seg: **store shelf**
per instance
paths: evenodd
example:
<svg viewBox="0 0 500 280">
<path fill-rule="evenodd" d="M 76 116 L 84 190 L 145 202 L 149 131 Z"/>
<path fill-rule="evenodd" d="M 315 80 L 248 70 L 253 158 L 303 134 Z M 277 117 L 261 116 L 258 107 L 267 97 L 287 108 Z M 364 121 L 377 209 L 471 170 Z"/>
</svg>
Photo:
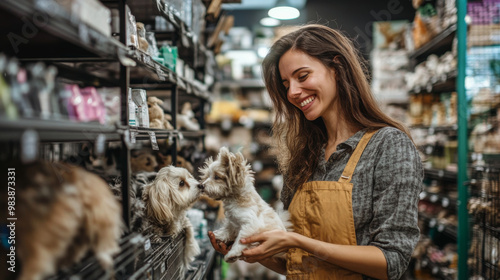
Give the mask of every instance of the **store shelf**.
<svg viewBox="0 0 500 280">
<path fill-rule="evenodd" d="M 150 140 L 153 135 L 157 139 L 166 139 L 173 138 L 178 136 L 178 132 L 174 130 L 156 129 L 154 128 L 136 127 L 131 126 L 130 128 L 129 126 L 130 132 L 135 139 L 136 140 Z"/>
<path fill-rule="evenodd" d="M 451 49 L 452 43 L 456 34 L 457 26 L 455 23 L 444 30 L 418 49 L 409 54 L 409 59 L 415 63 L 415 65 L 422 61 L 426 59 L 428 55 L 433 54 L 439 55 Z"/>
<path fill-rule="evenodd" d="M 140 51 L 129 51 L 129 57 L 137 63 L 137 67 L 131 67 L 130 72 L 130 86 L 134 88 L 140 88 L 148 90 L 162 90 L 166 89 L 170 90 L 174 85 L 187 94 L 206 101 L 210 100 L 212 95 L 210 92 L 202 87 L 209 88 L 200 82 L 197 84 L 177 75 L 174 71 L 155 61 L 148 55 Z"/>
<path fill-rule="evenodd" d="M 0 140 L 5 141 L 20 141 L 27 130 L 35 131 L 38 136 L 40 141 L 47 142 L 78 141 L 96 141 L 98 137 L 104 136 L 106 141 L 113 141 L 120 140 L 121 136 L 120 131 L 116 127 L 112 126 L 101 125 L 97 123 L 82 123 L 66 120 L 19 119 L 10 120 L 0 118 L 0 126 L 3 130 L 0 136 Z"/>
<path fill-rule="evenodd" d="M 424 256 L 421 262 L 422 266 L 422 268 L 426 268 L 430 270 L 432 274 L 436 279 L 449 280 L 454 280 L 454 277 L 453 277 L 444 271 L 448 268 L 444 268 L 440 265 L 431 261 L 428 257 Z"/>
<path fill-rule="evenodd" d="M 430 83 L 425 87 L 417 87 L 410 89 L 409 94 L 430 93 L 436 93 L 451 92 L 456 90 L 456 83 L 457 71 L 452 72 L 447 74 L 440 77 L 434 76 L 431 79 Z"/>
<path fill-rule="evenodd" d="M 432 203 L 439 204 L 443 207 L 445 208 L 456 209 L 457 205 L 457 201 L 455 198 L 451 198 L 447 196 L 442 194 L 424 191 L 420 193 L 420 200 L 428 201 Z"/>
<path fill-rule="evenodd" d="M 136 127 L 129 127 L 131 133 L 133 133 L 133 137 L 137 140 L 151 140 L 152 135 L 153 133 L 156 139 L 168 139 L 177 138 L 184 139 L 182 138 L 194 139 L 200 138 L 206 135 L 206 130 L 194 131 L 189 131 L 169 130 L 152 128 Z"/>
<path fill-rule="evenodd" d="M 0 37 L 9 39 L 0 40 L 0 50 L 9 55 L 14 55 L 21 59 L 37 59 L 61 61 L 85 61 L 90 59 L 109 60 L 115 60 L 118 54 L 126 53 L 126 47 L 112 37 L 104 35 L 85 24 L 72 17 L 53 0 L 34 1 L 24 0 L 2 0 L 0 4 L 0 16 L 2 20 L 0 24 Z M 31 22 L 32 29 L 28 33 L 27 23 L 22 19 L 36 19 Z"/>
<path fill-rule="evenodd" d="M 427 214 L 420 212 L 419 213 L 419 219 L 423 220 L 429 227 L 430 228 L 434 228 L 440 233 L 445 234 L 451 239 L 456 241 L 458 236 L 457 231 L 458 233 L 457 228 L 456 226 L 440 222 L 439 221 L 439 220 Z"/>
<path fill-rule="evenodd" d="M 15 34 L 23 34 L 22 27 L 24 23 L 21 18 L 31 18 L 41 15 L 46 15 L 47 22 L 40 26 L 38 32 L 24 44 L 14 44 L 9 40 L 0 41 L 0 49 L 8 55 L 14 55 L 24 61 L 40 61 L 68 62 L 119 61 L 129 67 L 131 63 L 137 67 L 131 67 L 130 75 L 131 79 L 130 84 L 150 84 L 149 88 L 165 86 L 177 85 L 180 89 L 193 96 L 206 100 L 210 99 L 211 95 L 200 82 L 201 86 L 176 75 L 173 71 L 156 62 L 148 55 L 138 50 L 131 50 L 113 38 L 100 33 L 87 25 L 72 18 L 55 2 L 51 0 L 41 1 L 34 1 L 35 5 L 27 0 L 14 1 L 10 0 L 0 1 L 0 16 L 3 20 L 0 24 L 0 35 L 10 39 Z M 63 73 L 70 78 L 78 78 L 81 73 L 80 79 L 97 82 L 98 85 L 107 86 L 115 86 L 120 82 L 111 78 L 97 77 L 91 74 L 66 66 L 59 66 L 64 69 Z M 20 30 L 13 30 L 12 26 L 18 26 Z"/>
<path fill-rule="evenodd" d="M 260 79 L 242 79 L 240 80 L 223 80 L 217 83 L 221 86 L 219 87 L 228 88 L 265 88 L 264 80 Z"/>
<path fill-rule="evenodd" d="M 195 131 L 189 131 L 181 130 L 177 132 L 180 134 L 178 135 L 182 135 L 181 138 L 186 138 L 190 139 L 203 137 L 206 135 L 206 131 L 205 130 Z"/>
<path fill-rule="evenodd" d="M 201 64 L 196 61 L 197 53 L 201 52 L 205 54 L 208 50 L 205 45 L 202 44 L 189 27 L 179 16 L 179 12 L 167 1 L 145 0 L 129 0 L 127 4 L 129 5 L 137 21 L 146 22 L 152 22 L 152 18 L 155 16 L 162 16 L 174 26 L 175 30 L 156 30 L 154 31 L 157 36 L 157 40 L 169 40 L 175 42 L 176 45 L 181 45 L 184 47 L 179 49 L 179 53 L 184 60 L 191 66 L 194 68 L 199 64 Z"/>
<path fill-rule="evenodd" d="M 134 265 L 136 259 L 141 250 L 142 245 L 144 241 L 144 237 L 137 233 L 128 233 L 119 240 L 120 253 L 114 257 L 114 262 L 113 269 L 108 271 L 103 270 L 95 257 L 91 256 L 87 257 L 77 265 L 64 272 L 60 272 L 58 275 L 48 278 L 47 280 L 78 279 L 101 279 L 103 280 L 112 278 L 117 279 L 128 279 L 130 274 L 129 268 Z"/>
<path fill-rule="evenodd" d="M 456 134 L 458 127 L 455 123 L 454 125 L 436 126 L 429 126 L 419 125 L 411 126 L 410 129 L 421 129 L 428 130 L 428 134 L 431 135 L 441 132 L 441 133 Z"/>
<path fill-rule="evenodd" d="M 64 79 L 68 79 L 72 82 L 81 83 L 92 86 L 97 87 L 117 87 L 121 84 L 117 77 L 106 77 L 98 76 L 84 69 L 69 66 L 65 64 L 57 63 L 52 64 L 57 67 L 58 71 L 58 80 Z"/>
<path fill-rule="evenodd" d="M 457 180 L 457 173 L 455 172 L 445 170 L 441 169 L 425 168 L 424 171 L 425 176 L 429 178 L 436 179 L 444 180 L 455 181 Z"/>
</svg>

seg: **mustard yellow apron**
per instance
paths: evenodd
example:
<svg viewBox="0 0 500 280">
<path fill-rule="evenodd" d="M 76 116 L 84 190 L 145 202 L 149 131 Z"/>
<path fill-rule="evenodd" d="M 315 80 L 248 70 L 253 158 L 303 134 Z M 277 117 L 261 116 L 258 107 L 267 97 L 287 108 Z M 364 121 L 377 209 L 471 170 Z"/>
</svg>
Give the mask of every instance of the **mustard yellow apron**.
<svg viewBox="0 0 500 280">
<path fill-rule="evenodd" d="M 350 181 L 356 166 L 364 150 L 370 139 L 376 131 L 365 133 L 350 158 L 343 172 L 339 181 L 313 181 L 303 184 L 296 193 L 289 207 L 292 222 L 294 227 L 294 231 L 304 236 L 330 243 L 346 245 L 356 245 L 356 239 L 352 205 L 352 185 Z M 339 267 L 322 260 L 320 256 L 314 255 L 294 247 L 287 253 L 287 279 L 362 279 L 362 275 Z"/>
</svg>

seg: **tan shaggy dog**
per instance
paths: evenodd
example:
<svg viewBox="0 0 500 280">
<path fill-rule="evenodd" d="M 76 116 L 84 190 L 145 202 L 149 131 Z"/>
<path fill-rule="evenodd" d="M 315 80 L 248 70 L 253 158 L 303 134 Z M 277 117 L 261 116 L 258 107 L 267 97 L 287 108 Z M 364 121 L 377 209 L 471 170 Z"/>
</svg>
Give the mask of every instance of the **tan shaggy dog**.
<svg viewBox="0 0 500 280">
<path fill-rule="evenodd" d="M 36 162 L 15 167 L 15 205 L 16 229 L 15 249 L 22 266 L 18 280 L 40 280 L 56 273 L 58 269 L 71 266 L 82 259 L 88 252 L 92 252 L 103 267 L 107 269 L 112 267 L 113 261 L 113 255 L 119 251 L 118 241 L 122 231 L 122 214 L 120 205 L 112 194 L 106 182 L 96 175 L 78 167 L 67 164 L 36 161 Z M 7 186 L 0 195 L 1 199 L 0 206 L 5 212 L 0 217 L 4 220 L 7 208 Z"/>
</svg>

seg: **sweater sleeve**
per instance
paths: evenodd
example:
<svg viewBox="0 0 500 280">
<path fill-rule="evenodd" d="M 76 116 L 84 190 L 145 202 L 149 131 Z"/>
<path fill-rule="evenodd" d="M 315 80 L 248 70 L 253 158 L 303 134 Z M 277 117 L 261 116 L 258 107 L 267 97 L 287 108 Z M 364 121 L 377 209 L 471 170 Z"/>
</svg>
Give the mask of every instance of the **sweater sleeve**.
<svg viewBox="0 0 500 280">
<path fill-rule="evenodd" d="M 417 149 L 407 135 L 399 130 L 391 128 L 380 131 L 384 140 L 380 142 L 377 152 L 379 156 L 375 165 L 374 174 L 373 204 L 374 218 L 369 227 L 371 239 L 370 244 L 381 249 L 387 261 L 388 279 L 399 279 L 408 265 L 413 251 L 418 241 L 420 233 L 418 226 L 418 207 L 419 195 L 422 189 L 423 171 L 422 164 Z"/>
</svg>

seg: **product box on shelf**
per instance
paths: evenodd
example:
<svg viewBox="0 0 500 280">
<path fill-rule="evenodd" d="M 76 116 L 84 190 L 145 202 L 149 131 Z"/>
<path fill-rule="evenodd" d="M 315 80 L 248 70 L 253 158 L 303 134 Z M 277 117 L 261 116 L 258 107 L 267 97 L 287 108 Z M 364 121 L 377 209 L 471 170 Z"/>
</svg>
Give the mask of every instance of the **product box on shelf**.
<svg viewBox="0 0 500 280">
<path fill-rule="evenodd" d="M 96 30 L 108 36 L 111 36 L 111 11 L 98 0 L 53 0 L 64 8 L 72 17 L 76 17 Z M 37 0 L 40 1 L 47 1 L 45 0 Z"/>
<path fill-rule="evenodd" d="M 129 88 L 128 101 L 128 107 L 129 121 L 129 125 L 132 126 L 138 126 L 136 113 L 137 109 L 137 106 L 133 100 L 132 99 L 132 90 L 133 89 Z"/>
<path fill-rule="evenodd" d="M 146 90 L 142 89 L 132 89 L 131 92 L 131 97 L 136 106 L 136 114 L 137 126 L 142 127 L 148 127 L 149 129 L 149 117 Z"/>
</svg>

